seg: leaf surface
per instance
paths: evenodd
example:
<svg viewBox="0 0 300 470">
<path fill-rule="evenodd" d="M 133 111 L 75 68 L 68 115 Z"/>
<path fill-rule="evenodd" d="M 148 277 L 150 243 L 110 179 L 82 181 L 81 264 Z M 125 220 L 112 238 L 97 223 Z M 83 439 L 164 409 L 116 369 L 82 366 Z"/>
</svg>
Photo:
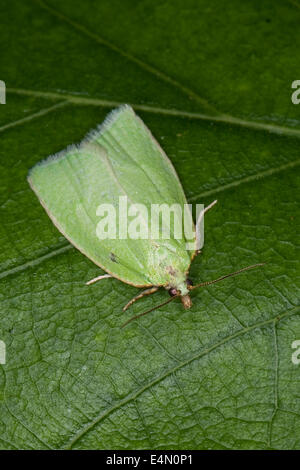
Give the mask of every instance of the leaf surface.
<svg viewBox="0 0 300 470">
<path fill-rule="evenodd" d="M 4 0 L 1 4 L 1 77 L 7 88 L 6 105 L 0 105 L 1 172 L 0 199 L 0 339 L 6 343 L 6 363 L 0 366 L 0 446 L 4 449 L 67 449 L 300 449 L 299 366 L 292 362 L 293 342 L 300 340 L 299 293 L 299 264 L 297 256 L 297 219 L 298 215 L 300 108 L 291 103 L 291 84 L 298 76 L 300 2 L 238 2 L 186 0 L 145 1 L 28 1 L 20 2 Z M 131 103 L 173 162 L 189 202 L 208 203 L 218 197 L 218 205 L 206 216 L 204 252 L 192 264 L 191 277 L 196 282 L 209 280 L 249 264 L 266 261 L 266 267 L 193 293 L 193 308 L 185 312 L 177 301 L 120 329 L 125 320 L 167 299 L 165 291 L 144 299 L 123 315 L 122 307 L 138 290 L 111 278 L 88 288 L 84 281 L 101 274 L 101 270 L 70 245 L 52 224 L 25 180 L 29 168 L 42 159 L 82 139 L 89 130 L 101 123 L 109 110 L 124 102 Z"/>
</svg>

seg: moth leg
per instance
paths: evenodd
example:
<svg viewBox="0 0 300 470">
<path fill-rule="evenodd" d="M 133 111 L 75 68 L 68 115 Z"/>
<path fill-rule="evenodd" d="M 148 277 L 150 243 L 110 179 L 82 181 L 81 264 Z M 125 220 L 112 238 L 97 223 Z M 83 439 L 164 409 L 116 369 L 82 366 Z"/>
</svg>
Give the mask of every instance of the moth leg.
<svg viewBox="0 0 300 470">
<path fill-rule="evenodd" d="M 89 285 L 94 283 L 100 280 L 105 278 L 109 278 L 114 277 L 109 274 L 104 274 L 106 275 L 101 275 L 95 278 L 90 280 L 91 281 L 86 282 L 86 285 Z"/>
<path fill-rule="evenodd" d="M 159 288 L 160 287 L 154 286 L 144 290 L 134 297 L 123 307 L 123 311 L 125 311 L 137 300 L 147 295 L 149 295 L 156 292 Z"/>
</svg>

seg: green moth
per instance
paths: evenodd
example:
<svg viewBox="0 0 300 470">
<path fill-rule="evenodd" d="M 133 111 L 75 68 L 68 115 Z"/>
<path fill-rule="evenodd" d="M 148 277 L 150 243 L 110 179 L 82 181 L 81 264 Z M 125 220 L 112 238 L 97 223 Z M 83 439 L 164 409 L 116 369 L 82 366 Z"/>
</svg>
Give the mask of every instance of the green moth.
<svg viewBox="0 0 300 470">
<path fill-rule="evenodd" d="M 134 208 L 142 206 L 146 211 L 163 204 L 180 208 L 187 208 L 187 201 L 179 179 L 172 164 L 143 122 L 128 105 L 123 105 L 109 114 L 103 124 L 93 131 L 77 146 L 73 145 L 58 154 L 49 157 L 32 168 L 28 177 L 29 184 L 38 197 L 40 202 L 59 231 L 79 250 L 107 273 L 87 282 L 91 284 L 104 278 L 113 277 L 125 283 L 145 289 L 126 304 L 124 311 L 136 300 L 163 287 L 167 289 L 171 296 L 163 305 L 179 296 L 185 308 L 191 307 L 190 290 L 200 286 L 209 284 L 238 273 L 232 273 L 216 280 L 192 286 L 188 278 L 188 274 L 191 262 L 198 252 L 197 233 L 194 226 L 187 250 L 187 236 L 175 237 L 174 229 L 169 232 L 169 237 L 162 237 L 165 227 L 160 227 L 159 219 L 156 219 L 156 236 L 152 236 L 148 229 L 148 221 L 143 213 L 139 216 L 139 225 L 143 227 L 148 235 L 142 238 L 136 237 L 120 236 L 120 230 L 124 230 L 122 211 L 116 216 L 124 197 Z M 112 209 L 114 226 L 110 232 L 111 236 L 99 238 L 100 224 L 99 217 L 108 208 Z M 201 215 L 215 204 L 216 200 L 201 213 Z M 257 266 L 244 268 L 238 272 Z M 190 212 L 186 218 L 192 218 Z"/>
</svg>

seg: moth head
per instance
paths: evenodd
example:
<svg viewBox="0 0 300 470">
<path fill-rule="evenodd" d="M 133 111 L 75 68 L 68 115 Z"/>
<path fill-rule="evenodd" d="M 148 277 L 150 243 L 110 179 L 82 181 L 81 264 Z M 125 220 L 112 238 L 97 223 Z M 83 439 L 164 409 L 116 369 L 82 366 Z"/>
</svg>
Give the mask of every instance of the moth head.
<svg viewBox="0 0 300 470">
<path fill-rule="evenodd" d="M 180 297 L 182 303 L 185 309 L 189 309 L 192 305 L 192 302 L 190 297 L 188 291 L 193 284 L 191 280 L 187 279 L 184 284 L 181 288 L 177 287 L 172 287 L 168 288 L 168 292 L 171 297 Z"/>
</svg>

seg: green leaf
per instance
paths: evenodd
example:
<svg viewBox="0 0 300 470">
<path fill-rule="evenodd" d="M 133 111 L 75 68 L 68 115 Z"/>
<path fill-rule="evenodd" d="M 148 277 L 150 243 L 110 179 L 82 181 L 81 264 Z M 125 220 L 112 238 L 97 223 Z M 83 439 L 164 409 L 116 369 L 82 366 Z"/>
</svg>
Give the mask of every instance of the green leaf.
<svg viewBox="0 0 300 470">
<path fill-rule="evenodd" d="M 0 366 L 0 446 L 4 449 L 91 449 L 300 449 L 299 365 L 292 362 L 293 342 L 300 339 L 299 296 L 299 264 L 296 251 L 296 222 L 298 214 L 300 107 L 291 103 L 291 83 L 300 77 L 298 68 L 300 3 L 218 1 L 176 0 L 131 2 L 127 0 L 80 1 L 6 1 L 1 2 L 1 77 L 7 88 L 6 105 L 0 105 L 1 172 L 0 283 L 0 340 L 6 344 L 6 363 Z M 218 197 L 218 205 L 206 216 L 204 249 L 191 266 L 191 278 L 197 282 L 209 280 L 252 263 L 267 261 L 266 267 L 194 292 L 192 309 L 185 312 L 177 301 L 120 329 L 125 320 L 168 298 L 166 292 L 160 292 L 135 304 L 130 312 L 122 313 L 122 307 L 138 290 L 111 278 L 88 288 L 84 282 L 102 273 L 95 265 L 68 244 L 52 224 L 26 182 L 27 170 L 40 160 L 80 140 L 106 116 L 108 110 L 123 102 L 131 103 L 172 160 L 190 202 L 208 203 Z"/>
</svg>

